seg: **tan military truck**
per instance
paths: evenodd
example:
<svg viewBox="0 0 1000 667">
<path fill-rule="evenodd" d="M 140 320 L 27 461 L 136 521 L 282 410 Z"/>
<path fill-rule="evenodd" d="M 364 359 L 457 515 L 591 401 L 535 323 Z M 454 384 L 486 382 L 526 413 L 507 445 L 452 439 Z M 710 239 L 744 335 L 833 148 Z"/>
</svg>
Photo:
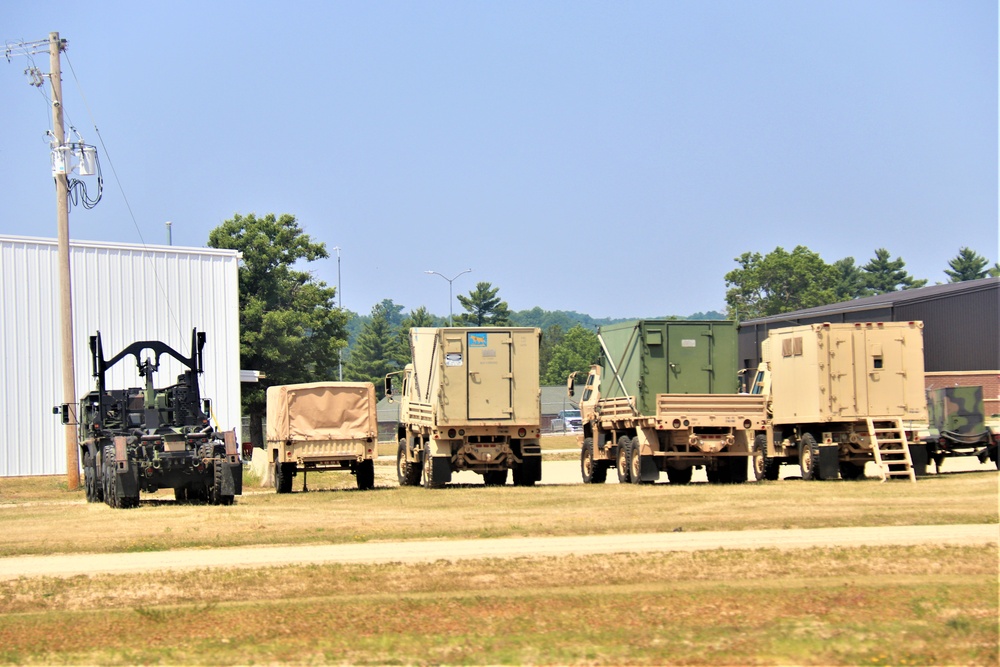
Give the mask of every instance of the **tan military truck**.
<svg viewBox="0 0 1000 667">
<path fill-rule="evenodd" d="M 403 371 L 386 377 L 386 393 L 393 401 L 392 375 L 402 375 L 398 432 L 397 473 L 401 486 L 439 487 L 451 481 L 453 471 L 471 470 L 482 475 L 487 486 L 505 485 L 510 469 L 515 486 L 532 486 L 541 479 L 539 358 L 540 330 L 536 328 L 414 328 L 410 330 L 411 363 Z"/>
<path fill-rule="evenodd" d="M 581 474 L 584 483 L 605 483 L 608 469 L 616 467 L 619 482 L 640 484 L 655 482 L 663 471 L 671 483 L 688 484 L 695 468 L 703 466 L 711 483 L 741 483 L 748 479 L 748 458 L 754 430 L 766 426 L 765 403 L 763 397 L 739 393 L 735 323 L 728 321 L 640 320 L 600 327 L 598 337 L 602 351 L 600 363 L 590 369 L 579 405 L 584 419 L 581 441 Z M 570 376 L 566 388 L 572 396 L 574 377 Z"/>
<path fill-rule="evenodd" d="M 765 429 L 754 436 L 754 472 L 758 479 L 777 479 L 781 464 L 799 464 L 803 479 L 861 479 L 867 461 L 877 462 L 881 477 L 900 476 L 916 481 L 904 421 L 927 421 L 927 408 L 924 393 L 923 322 L 812 323 L 774 330 L 762 344 L 762 357 L 750 393 L 767 398 L 769 418 Z"/>
<path fill-rule="evenodd" d="M 364 490 L 374 488 L 374 460 L 377 456 L 377 441 L 378 433 L 375 388 L 371 382 L 317 382 L 269 387 L 266 394 L 266 435 L 269 458 L 273 467 L 276 493 L 291 493 L 293 479 L 300 471 L 303 475 L 303 491 L 307 490 L 307 471 L 348 470 L 355 475 L 358 489 Z"/>
</svg>

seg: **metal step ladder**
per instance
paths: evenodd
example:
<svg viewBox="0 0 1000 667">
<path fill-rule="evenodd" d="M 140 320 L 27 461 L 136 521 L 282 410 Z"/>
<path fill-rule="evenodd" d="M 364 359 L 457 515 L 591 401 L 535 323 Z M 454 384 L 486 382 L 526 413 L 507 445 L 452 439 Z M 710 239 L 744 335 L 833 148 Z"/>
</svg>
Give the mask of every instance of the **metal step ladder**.
<svg viewBox="0 0 1000 667">
<path fill-rule="evenodd" d="M 883 482 L 890 477 L 908 477 L 911 482 L 916 482 L 909 446 L 901 419 L 879 419 L 867 418 L 867 424 L 875 461 L 879 469 L 880 476 Z"/>
</svg>

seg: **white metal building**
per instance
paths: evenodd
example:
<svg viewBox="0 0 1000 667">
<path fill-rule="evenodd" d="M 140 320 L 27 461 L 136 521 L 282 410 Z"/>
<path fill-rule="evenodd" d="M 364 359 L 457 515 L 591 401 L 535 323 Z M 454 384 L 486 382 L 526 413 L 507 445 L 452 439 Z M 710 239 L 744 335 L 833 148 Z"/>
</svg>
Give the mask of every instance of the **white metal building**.
<svg viewBox="0 0 1000 667">
<path fill-rule="evenodd" d="M 240 426 L 240 402 L 238 268 L 239 252 L 232 250 L 70 241 L 73 302 L 75 374 L 78 397 L 94 389 L 88 337 L 100 330 L 105 358 L 109 358 L 134 341 L 161 340 L 185 357 L 190 356 L 192 329 L 207 332 L 201 390 L 203 398 L 211 398 L 217 427 L 224 430 Z M 52 407 L 62 403 L 60 315 L 57 242 L 52 239 L 0 236 L 0 405 L 4 406 L 0 429 L 0 476 L 66 474 L 65 441 L 60 416 L 52 414 Z M 110 368 L 107 378 L 109 388 L 142 387 L 132 356 Z M 154 380 L 157 387 L 173 384 L 184 368 L 169 356 L 163 356 Z"/>
</svg>

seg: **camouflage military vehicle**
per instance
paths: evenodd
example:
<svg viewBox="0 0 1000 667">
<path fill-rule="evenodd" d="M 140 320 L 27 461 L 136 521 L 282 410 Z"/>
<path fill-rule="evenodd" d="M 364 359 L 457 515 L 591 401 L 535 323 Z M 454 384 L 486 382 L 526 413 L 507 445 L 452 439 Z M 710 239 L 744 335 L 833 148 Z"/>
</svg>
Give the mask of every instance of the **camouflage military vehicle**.
<svg viewBox="0 0 1000 667">
<path fill-rule="evenodd" d="M 748 458 L 754 431 L 764 428 L 766 417 L 764 397 L 740 394 L 735 324 L 730 321 L 698 321 L 640 320 L 601 327 L 598 336 L 602 350 L 600 363 L 591 367 L 579 404 L 584 419 L 581 436 L 581 475 L 584 483 L 604 483 L 609 469 L 616 468 L 619 482 L 639 484 L 655 482 L 663 471 L 671 483 L 690 482 L 694 468 L 704 467 L 710 483 L 742 483 L 748 479 Z M 573 375 L 567 381 L 567 391 L 573 395 Z"/>
<path fill-rule="evenodd" d="M 134 342 L 110 359 L 104 359 L 100 332 L 90 338 L 93 373 L 98 388 L 80 399 L 78 437 L 88 502 L 104 502 L 115 508 L 129 508 L 138 506 L 140 491 L 154 492 L 162 488 L 172 488 L 177 501 L 191 500 L 227 505 L 242 492 L 242 465 L 239 457 L 235 431 L 217 432 L 209 421 L 210 403 L 200 397 L 198 377 L 203 371 L 203 351 L 207 335 L 193 330 L 191 357 L 185 357 L 159 340 Z M 107 370 L 130 355 L 135 358 L 139 376 L 145 380 L 144 387 L 125 389 L 107 389 L 106 381 Z M 179 376 L 176 384 L 160 389 L 154 388 L 153 377 L 164 354 L 176 359 L 187 369 Z M 68 418 L 67 406 L 61 406 L 63 420 Z M 147 351 L 153 354 L 144 360 L 141 355 Z"/>
<path fill-rule="evenodd" d="M 293 477 L 301 472 L 303 476 L 303 491 L 308 490 L 306 476 L 309 470 L 322 471 L 337 470 L 348 471 L 355 476 L 358 490 L 367 490 L 374 487 L 374 460 L 377 456 L 378 431 L 375 388 L 372 382 L 317 382 L 269 387 L 266 393 L 267 448 L 273 467 L 276 493 L 291 493 Z"/>
<path fill-rule="evenodd" d="M 934 461 L 939 471 L 945 458 L 955 456 L 977 456 L 982 463 L 989 459 L 997 466 L 1000 434 L 992 432 L 986 421 L 982 388 L 978 386 L 958 386 L 927 390 L 928 419 L 930 435 L 922 439 L 928 449 L 928 459 Z"/>
<path fill-rule="evenodd" d="M 536 328 L 414 328 L 409 331 L 412 362 L 402 372 L 398 433 L 397 474 L 401 486 L 439 487 L 451 481 L 452 472 L 466 470 L 481 474 L 488 486 L 504 485 L 511 470 L 514 486 L 532 486 L 541 479 L 539 356 L 540 330 Z M 386 394 L 393 398 L 392 375 L 386 377 Z"/>
</svg>

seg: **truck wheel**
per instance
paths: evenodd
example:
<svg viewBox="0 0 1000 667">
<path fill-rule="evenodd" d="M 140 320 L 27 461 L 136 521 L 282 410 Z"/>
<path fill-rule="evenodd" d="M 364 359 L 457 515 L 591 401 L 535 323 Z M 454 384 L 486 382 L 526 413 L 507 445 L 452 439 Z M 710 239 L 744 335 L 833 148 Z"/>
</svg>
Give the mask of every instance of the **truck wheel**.
<svg viewBox="0 0 1000 667">
<path fill-rule="evenodd" d="M 754 476 L 757 481 L 767 480 L 772 481 L 777 480 L 780 468 L 780 465 L 775 458 L 766 456 L 766 434 L 758 434 L 754 439 L 752 455 L 753 459 Z"/>
<path fill-rule="evenodd" d="M 368 490 L 374 488 L 374 461 L 370 458 L 357 464 L 356 473 L 356 479 L 358 490 Z"/>
<path fill-rule="evenodd" d="M 128 496 L 123 494 L 119 496 L 118 489 L 118 482 L 116 468 L 116 462 L 115 447 L 113 445 L 105 447 L 104 456 L 105 498 L 105 502 L 112 507 L 122 509 L 127 509 L 137 507 L 139 503 L 139 498 L 138 491 L 133 495 Z"/>
<path fill-rule="evenodd" d="M 691 480 L 693 471 L 693 467 L 677 468 L 671 467 L 667 467 L 667 475 L 669 483 L 674 484 L 689 484 Z"/>
<path fill-rule="evenodd" d="M 818 462 L 819 456 L 818 447 L 814 436 L 808 433 L 804 433 L 799 442 L 799 459 L 803 480 L 809 480 L 818 479 Z"/>
<path fill-rule="evenodd" d="M 418 486 L 421 481 L 421 471 L 422 465 L 418 462 L 411 462 L 407 460 L 407 447 L 405 438 L 400 438 L 397 454 L 397 477 L 400 486 Z"/>
<path fill-rule="evenodd" d="M 214 505 L 232 505 L 234 499 L 233 495 L 223 493 L 224 458 L 216 457 L 212 463 L 212 471 L 213 475 L 210 493 L 210 502 Z"/>
<path fill-rule="evenodd" d="M 292 483 L 295 464 L 283 463 L 275 461 L 274 466 L 274 476 L 276 492 L 280 494 L 292 493 Z"/>
<path fill-rule="evenodd" d="M 186 502 L 189 498 L 188 493 L 189 489 L 185 486 L 174 488 L 175 501 L 179 503 Z"/>
<path fill-rule="evenodd" d="M 631 482 L 630 468 L 631 440 L 626 436 L 622 436 L 618 440 L 616 460 L 616 465 L 619 484 L 620 483 L 626 484 Z"/>
<path fill-rule="evenodd" d="M 84 466 L 85 493 L 87 502 L 99 502 L 103 500 L 103 489 L 101 488 L 100 477 L 97 473 L 96 463 L 93 456 L 89 453 L 84 456 Z"/>
<path fill-rule="evenodd" d="M 652 482 L 643 482 L 642 477 L 642 458 L 638 441 L 631 443 L 629 455 L 629 472 L 631 483 L 636 484 L 647 484 Z"/>
<path fill-rule="evenodd" d="M 581 451 L 581 472 L 584 483 L 593 484 L 600 484 L 606 482 L 608 466 L 606 461 L 602 460 L 598 461 L 593 458 L 593 438 L 585 438 Z"/>
<path fill-rule="evenodd" d="M 433 480 L 433 457 L 427 455 L 426 450 L 423 457 L 422 474 L 424 488 L 441 488 L 444 484 L 436 484 Z"/>
</svg>

